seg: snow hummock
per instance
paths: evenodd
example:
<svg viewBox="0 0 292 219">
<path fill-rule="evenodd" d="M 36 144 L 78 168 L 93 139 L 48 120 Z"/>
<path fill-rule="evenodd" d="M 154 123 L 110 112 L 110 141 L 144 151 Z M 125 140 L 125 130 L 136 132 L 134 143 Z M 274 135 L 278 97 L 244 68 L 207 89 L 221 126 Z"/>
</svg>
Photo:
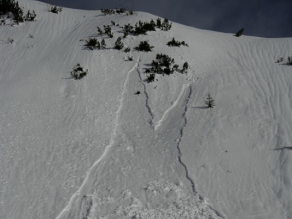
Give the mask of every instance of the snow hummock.
<svg viewBox="0 0 292 219">
<path fill-rule="evenodd" d="M 129 36 L 121 41 L 133 49 L 141 41 L 147 40 L 154 48 L 152 52 L 140 52 L 132 50 L 133 61 L 125 61 L 127 53 L 113 49 L 115 40 L 123 34 L 120 27 L 113 27 L 114 39 L 105 38 L 108 49 L 91 51 L 84 48 L 84 40 L 97 36 L 97 26 L 110 25 L 112 20 L 122 26 L 142 21 L 156 20 L 157 16 L 137 11 L 133 16 L 121 15 L 104 16 L 100 11 L 87 11 L 64 8 L 60 14 L 49 13 L 47 4 L 30 0 L 22 0 L 18 2 L 24 11 L 35 10 L 38 21 L 0 27 L 0 218 L 19 219 L 45 218 L 68 219 L 97 219 L 127 218 L 138 219 L 199 218 L 261 219 L 292 218 L 292 190 L 291 186 L 292 168 L 292 93 L 292 66 L 274 63 L 278 58 L 290 56 L 291 38 L 272 39 L 244 36 L 237 38 L 232 35 L 193 28 L 174 23 L 169 32 L 159 30 L 138 36 Z M 180 67 L 187 61 L 190 67 L 187 74 L 177 72 L 169 76 L 156 75 L 157 82 L 147 83 L 144 71 L 159 53 L 170 55 Z M 82 80 L 72 80 L 69 73 L 78 62 L 90 73 Z M 165 44 L 173 38 L 186 42 L 190 47 L 169 47 Z M 203 104 L 209 92 L 216 103 L 214 109 L 207 109 Z"/>
</svg>

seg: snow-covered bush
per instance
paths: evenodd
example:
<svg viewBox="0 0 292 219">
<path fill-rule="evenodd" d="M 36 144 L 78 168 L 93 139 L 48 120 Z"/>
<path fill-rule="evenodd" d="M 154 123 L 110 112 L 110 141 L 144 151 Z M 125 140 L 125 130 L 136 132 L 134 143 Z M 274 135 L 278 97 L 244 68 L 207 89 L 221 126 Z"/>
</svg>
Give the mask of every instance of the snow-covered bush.
<svg viewBox="0 0 292 219">
<path fill-rule="evenodd" d="M 153 23 L 149 23 L 140 21 L 139 22 L 135 24 L 135 28 L 131 33 L 134 35 L 146 35 L 147 31 L 155 31 L 155 25 Z"/>
<path fill-rule="evenodd" d="M 24 17 L 23 15 L 23 11 L 19 6 L 18 2 L 13 0 L 0 0 L 0 17 L 2 17 L 1 21 L 1 25 L 5 25 L 6 23 L 5 18 L 2 18 L 6 16 L 7 19 L 11 18 L 14 22 L 18 24 L 18 23 L 26 21 L 34 21 L 36 16 L 36 15 L 35 11 L 30 12 L 30 9 Z"/>
<path fill-rule="evenodd" d="M 105 15 L 111 15 L 115 13 L 114 10 L 110 9 L 101 9 L 101 12 Z"/>
<path fill-rule="evenodd" d="M 52 5 L 49 9 L 50 12 L 58 14 L 60 12 L 62 12 L 62 7 L 53 6 Z"/>
<path fill-rule="evenodd" d="M 146 82 L 148 82 L 149 83 L 154 81 L 155 79 L 155 74 L 151 73 L 153 74 L 151 74 L 148 76 L 147 77 Z"/>
<path fill-rule="evenodd" d="M 130 10 L 126 13 L 128 17 L 128 15 L 133 15 L 133 13 L 134 15 L 133 10 Z"/>
<path fill-rule="evenodd" d="M 33 9 L 32 14 L 29 9 L 27 13 L 23 18 L 24 20 L 30 22 L 31 21 L 35 21 L 36 14 L 34 10 Z"/>
<path fill-rule="evenodd" d="M 161 54 L 157 54 L 156 56 L 156 60 L 152 60 L 151 67 L 152 65 L 152 67 L 145 70 L 145 73 L 149 73 L 152 72 L 160 74 L 167 74 L 167 75 L 171 74 L 178 69 L 179 66 L 176 63 L 175 65 L 174 59 L 168 56 L 169 55 Z"/>
<path fill-rule="evenodd" d="M 126 12 L 126 9 L 125 8 L 121 8 L 119 9 L 114 10 L 112 9 L 101 9 L 101 12 L 105 15 L 121 14 L 122 14 Z"/>
<path fill-rule="evenodd" d="M 185 43 L 185 41 L 180 42 L 175 40 L 173 37 L 172 40 L 167 43 L 168 46 L 174 46 L 181 47 L 179 46 L 183 45 L 188 47 L 188 44 Z"/>
<path fill-rule="evenodd" d="M 292 56 L 290 57 L 288 57 L 286 62 L 285 60 L 286 59 L 282 57 L 278 59 L 275 63 L 281 63 L 285 65 L 292 65 Z"/>
<path fill-rule="evenodd" d="M 128 47 L 124 49 L 124 52 L 127 52 L 125 53 L 130 52 L 130 47 Z"/>
<path fill-rule="evenodd" d="M 73 79 L 78 80 L 82 79 L 84 77 L 88 74 L 88 70 L 84 71 L 83 68 L 84 67 L 81 67 L 79 63 L 78 63 L 73 69 L 70 73 Z"/>
<path fill-rule="evenodd" d="M 141 51 L 145 51 L 148 52 L 153 50 L 151 49 L 155 47 L 154 46 L 150 46 L 148 42 L 146 41 L 141 41 L 139 45 L 140 46 L 135 47 L 136 50 Z"/>
<path fill-rule="evenodd" d="M 87 44 L 83 45 L 91 50 L 97 49 L 101 49 L 101 45 L 100 44 L 97 40 L 96 38 L 90 38 L 84 42 L 87 42 L 85 43 Z"/>
<path fill-rule="evenodd" d="M 18 24 L 18 23 L 26 21 L 34 21 L 36 16 L 36 14 L 33 10 L 32 13 L 29 10 L 25 16 L 23 16 L 23 11 L 19 6 L 18 2 L 13 0 L 0 0 L 0 17 L 6 16 L 7 19 L 12 18 L 14 22 Z M 6 24 L 5 19 L 2 19 L 1 22 L 2 24 Z"/>
<path fill-rule="evenodd" d="M 276 62 L 276 63 L 280 63 L 284 61 L 284 58 L 283 57 L 279 58 Z"/>
<path fill-rule="evenodd" d="M 104 25 L 104 32 L 107 36 L 108 34 L 108 37 L 113 38 L 113 36 L 111 28 L 109 25 Z"/>
<path fill-rule="evenodd" d="M 23 16 L 23 11 L 19 6 L 18 2 L 13 0 L 0 0 L 0 16 L 7 15 L 9 16 L 9 13 L 11 13 L 13 17 L 13 20 L 17 23 L 22 22 L 24 21 Z"/>
<path fill-rule="evenodd" d="M 120 14 L 127 12 L 126 11 L 126 9 L 124 8 L 119 8 L 121 9 L 116 9 L 115 13 Z"/>
<path fill-rule="evenodd" d="M 165 18 L 162 24 L 161 23 L 161 28 L 160 29 L 164 31 L 167 31 L 171 29 L 172 25 L 172 23 L 170 23 L 168 19 Z"/>
</svg>

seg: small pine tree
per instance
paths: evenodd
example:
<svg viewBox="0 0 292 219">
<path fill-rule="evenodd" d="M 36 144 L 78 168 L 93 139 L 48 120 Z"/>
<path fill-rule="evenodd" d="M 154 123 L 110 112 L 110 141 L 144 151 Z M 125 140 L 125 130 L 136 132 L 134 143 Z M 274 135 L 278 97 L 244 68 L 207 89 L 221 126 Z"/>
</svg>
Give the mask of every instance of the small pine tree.
<svg viewBox="0 0 292 219">
<path fill-rule="evenodd" d="M 124 45 L 122 41 L 121 42 L 121 37 L 118 37 L 118 38 L 115 43 L 115 47 L 113 48 L 120 50 L 124 47 Z"/>
<path fill-rule="evenodd" d="M 172 25 L 172 23 L 170 23 L 168 19 L 165 18 L 161 26 L 161 30 L 167 31 L 171 29 Z"/>
<path fill-rule="evenodd" d="M 186 61 L 183 65 L 182 73 L 187 73 L 187 71 L 189 67 L 188 63 Z"/>
<path fill-rule="evenodd" d="M 130 48 L 128 47 L 126 48 L 125 48 L 124 52 L 127 52 L 125 53 L 130 52 Z"/>
<path fill-rule="evenodd" d="M 156 26 L 159 28 L 161 28 L 162 22 L 161 24 L 161 19 L 159 17 L 157 20 Z"/>
<path fill-rule="evenodd" d="M 243 33 L 244 31 L 243 27 L 242 29 L 238 31 L 235 35 L 236 37 L 240 37 Z"/>
<path fill-rule="evenodd" d="M 111 38 L 113 37 L 112 30 L 111 32 L 111 27 L 109 25 L 105 26 L 104 24 L 104 33 L 106 34 Z"/>
<path fill-rule="evenodd" d="M 215 102 L 213 98 L 211 96 L 209 92 L 208 95 L 208 96 L 206 100 L 205 99 L 205 104 L 206 104 L 208 108 L 213 108 L 215 106 Z"/>
<path fill-rule="evenodd" d="M 154 81 L 155 79 L 155 74 L 151 74 L 148 76 L 147 77 L 146 81 L 149 83 Z"/>
</svg>

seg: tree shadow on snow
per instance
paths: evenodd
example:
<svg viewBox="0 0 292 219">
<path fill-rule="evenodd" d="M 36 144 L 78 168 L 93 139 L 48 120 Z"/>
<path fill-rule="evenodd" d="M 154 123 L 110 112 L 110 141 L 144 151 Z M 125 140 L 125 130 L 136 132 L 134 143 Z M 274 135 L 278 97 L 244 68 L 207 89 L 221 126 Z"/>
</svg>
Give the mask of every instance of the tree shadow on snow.
<svg viewBox="0 0 292 219">
<path fill-rule="evenodd" d="M 208 107 L 206 106 L 193 106 L 189 108 L 200 109 L 208 109 Z"/>
<path fill-rule="evenodd" d="M 278 151 L 287 150 L 292 150 L 292 146 L 285 146 L 287 147 L 276 148 L 271 150 L 280 150 Z"/>
</svg>

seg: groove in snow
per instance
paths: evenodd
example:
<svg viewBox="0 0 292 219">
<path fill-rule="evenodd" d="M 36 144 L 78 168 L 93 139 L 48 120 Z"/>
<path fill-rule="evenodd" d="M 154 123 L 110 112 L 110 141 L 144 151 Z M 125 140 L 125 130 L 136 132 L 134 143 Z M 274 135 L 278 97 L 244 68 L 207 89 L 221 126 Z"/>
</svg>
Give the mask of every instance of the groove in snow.
<svg viewBox="0 0 292 219">
<path fill-rule="evenodd" d="M 72 196 L 70 199 L 68 204 L 61 212 L 56 218 L 56 219 L 60 219 L 65 217 L 67 212 L 69 212 L 72 207 L 73 204 L 80 195 L 81 191 L 89 180 L 91 173 L 98 165 L 107 155 L 114 144 L 114 140 L 116 135 L 118 125 L 119 117 L 121 110 L 123 107 L 123 102 L 126 91 L 126 87 L 129 80 L 129 77 L 130 73 L 138 67 L 138 63 L 140 56 L 139 56 L 137 60 L 135 65 L 130 70 L 127 74 L 127 76 L 124 82 L 122 90 L 121 99 L 119 100 L 120 104 L 120 105 L 116 113 L 116 122 L 115 127 L 113 131 L 109 145 L 106 147 L 104 152 L 100 158 L 92 165 L 87 173 L 85 178 L 82 184 L 79 188 Z"/>
</svg>

